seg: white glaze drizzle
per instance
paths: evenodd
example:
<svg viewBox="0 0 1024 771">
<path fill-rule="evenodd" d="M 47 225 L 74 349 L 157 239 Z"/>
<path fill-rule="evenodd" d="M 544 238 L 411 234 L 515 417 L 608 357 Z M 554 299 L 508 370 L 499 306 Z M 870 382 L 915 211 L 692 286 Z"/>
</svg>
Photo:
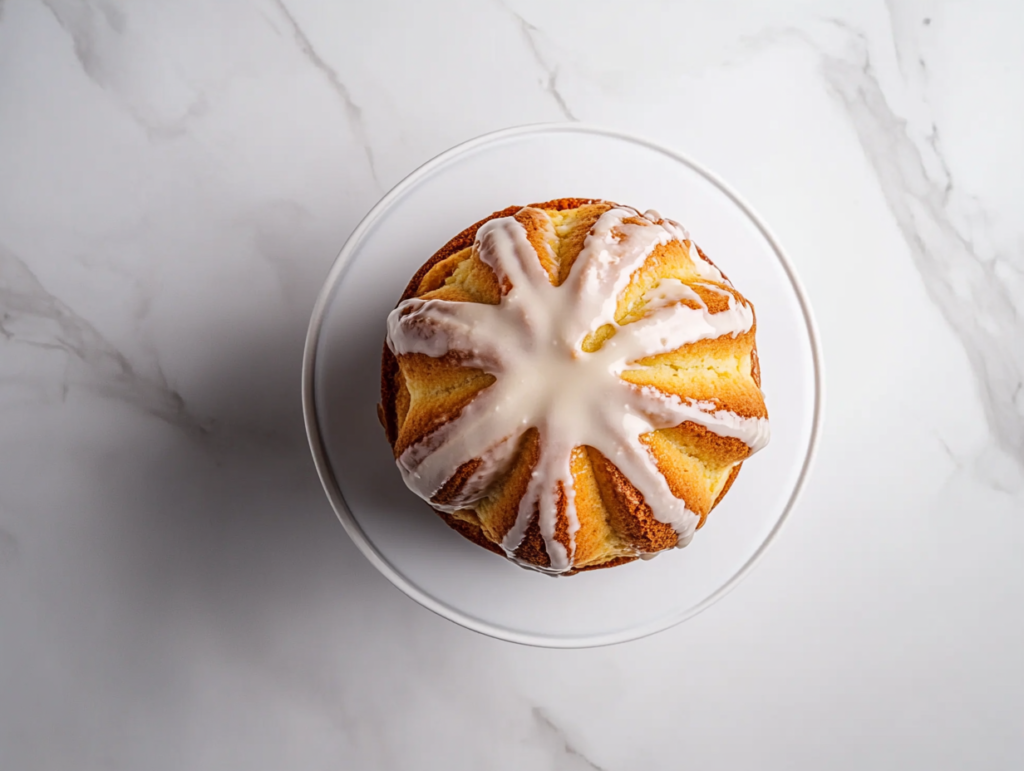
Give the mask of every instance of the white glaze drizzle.
<svg viewBox="0 0 1024 771">
<path fill-rule="evenodd" d="M 672 493 L 640 435 L 692 421 L 719 435 L 740 438 L 755 452 L 768 441 L 768 420 L 740 417 L 710 401 L 700 402 L 629 384 L 619 376 L 638 360 L 677 349 L 692 342 L 747 332 L 755 321 L 751 307 L 737 298 L 720 272 L 700 256 L 683 227 L 651 210 L 642 215 L 625 206 L 605 211 L 593 227 L 564 284 L 554 287 L 522 225 L 512 217 L 493 219 L 479 228 L 474 249 L 507 289 L 498 305 L 414 298 L 402 302 L 388 317 L 387 343 L 395 355 L 418 353 L 438 358 L 454 352 L 463 365 L 492 373 L 497 381 L 477 394 L 459 415 L 405 450 L 396 461 L 408 486 L 429 503 L 458 467 L 478 457 L 482 462 L 454 500 L 432 506 L 450 512 L 468 507 L 482 499 L 493 481 L 506 471 L 523 434 L 532 427 L 539 431 L 540 456 L 521 501 L 516 522 L 503 539 L 503 549 L 512 559 L 536 511 L 551 564 L 547 572 L 560 573 L 572 568 L 578 522 L 569 460 L 574 447 L 591 445 L 611 461 L 641 493 L 657 519 L 676 529 L 679 547 L 688 544 L 700 518 Z M 676 279 L 665 279 L 644 295 L 643 317 L 621 326 L 614 319 L 618 298 L 656 246 L 675 240 L 684 243 L 703 287 L 728 297 L 728 308 L 712 315 L 698 292 Z M 587 353 L 580 347 L 588 335 L 607 324 L 617 332 L 596 352 Z M 569 550 L 555 538 L 559 496 L 565 495 Z"/>
</svg>

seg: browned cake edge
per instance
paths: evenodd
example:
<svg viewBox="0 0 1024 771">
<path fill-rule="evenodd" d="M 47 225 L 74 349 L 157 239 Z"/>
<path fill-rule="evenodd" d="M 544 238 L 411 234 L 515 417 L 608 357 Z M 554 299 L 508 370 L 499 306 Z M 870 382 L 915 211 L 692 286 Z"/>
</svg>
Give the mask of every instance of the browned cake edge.
<svg viewBox="0 0 1024 771">
<path fill-rule="evenodd" d="M 501 556 L 506 556 L 502 548 L 489 540 L 480 527 L 472 523 L 457 518 L 437 509 L 432 510 L 454 530 L 471 542 Z M 619 556 L 602 563 L 579 568 L 573 568 L 562 575 L 572 575 L 581 572 L 613 567 L 635 561 L 638 557 Z"/>
</svg>

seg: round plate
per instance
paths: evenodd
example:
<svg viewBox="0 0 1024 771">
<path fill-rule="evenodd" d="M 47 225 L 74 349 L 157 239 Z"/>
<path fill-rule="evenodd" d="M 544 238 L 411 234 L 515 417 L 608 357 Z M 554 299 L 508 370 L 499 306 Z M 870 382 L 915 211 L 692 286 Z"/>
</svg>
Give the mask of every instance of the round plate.
<svg viewBox="0 0 1024 771">
<path fill-rule="evenodd" d="M 427 162 L 390 191 L 364 218 L 342 250 L 315 305 L 306 343 L 303 376 L 304 415 L 319 476 L 343 526 L 369 560 L 403 592 L 433 611 L 468 628 L 511 642 L 553 647 L 589 647 L 635 639 L 669 627 L 703 610 L 733 587 L 764 552 L 792 508 L 807 475 L 817 438 L 822 406 L 822 378 L 817 337 L 807 299 L 780 245 L 748 205 L 711 173 L 681 155 L 635 137 L 577 124 L 551 124 L 503 130 L 466 142 Z M 463 539 L 404 486 L 376 414 L 385 321 L 411 276 L 439 248 L 465 227 L 502 208 L 565 197 L 603 198 L 643 209 L 652 208 L 683 223 L 708 255 L 729 275 L 757 309 L 759 356 L 772 429 L 770 445 L 746 463 L 733 488 L 687 548 L 660 554 L 656 559 L 559 579 L 528 571 Z"/>
</svg>

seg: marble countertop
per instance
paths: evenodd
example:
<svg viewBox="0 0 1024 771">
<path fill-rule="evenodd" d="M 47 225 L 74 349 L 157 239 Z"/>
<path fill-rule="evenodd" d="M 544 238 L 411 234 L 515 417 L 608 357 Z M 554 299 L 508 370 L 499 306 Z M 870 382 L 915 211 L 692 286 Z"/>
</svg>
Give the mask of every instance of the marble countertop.
<svg viewBox="0 0 1024 771">
<path fill-rule="evenodd" d="M 0 766 L 4 769 L 514 769 L 1017 768 L 1024 759 L 1024 383 L 1024 60 L 1019 3 L 873 2 L 438 2 L 0 0 Z M 679 627 L 638 642 L 581 652 L 531 649 L 484 638 L 430 614 L 393 588 L 356 550 L 332 514 L 309 459 L 298 396 L 302 343 L 315 294 L 345 238 L 380 195 L 422 162 L 459 141 L 513 124 L 573 119 L 638 133 L 691 155 L 732 183 L 773 226 L 805 282 L 821 331 L 828 389 L 823 439 L 810 484 L 781 537 L 754 573 L 723 601 Z"/>
</svg>

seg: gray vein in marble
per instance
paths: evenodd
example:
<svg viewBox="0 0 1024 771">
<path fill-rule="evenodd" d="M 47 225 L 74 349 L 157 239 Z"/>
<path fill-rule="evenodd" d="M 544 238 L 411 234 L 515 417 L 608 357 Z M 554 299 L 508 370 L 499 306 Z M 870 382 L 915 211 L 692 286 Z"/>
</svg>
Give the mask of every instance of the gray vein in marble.
<svg viewBox="0 0 1024 771">
<path fill-rule="evenodd" d="M 365 153 L 371 174 L 378 187 L 381 184 L 377 173 L 376 164 L 366 127 L 362 108 L 353 98 L 350 91 L 333 68 L 321 57 L 290 11 L 282 0 L 272 0 L 284 19 L 298 48 L 313 67 L 319 71 L 339 98 L 353 133 Z"/>
<path fill-rule="evenodd" d="M 114 41 L 123 36 L 127 28 L 127 18 L 123 10 L 110 4 L 82 2 L 74 0 L 41 0 L 71 40 L 74 53 L 85 75 L 99 87 L 113 96 L 120 105 L 146 134 L 151 141 L 170 140 L 185 135 L 188 122 L 206 113 L 208 106 L 206 95 L 198 93 L 183 113 L 169 120 L 157 115 L 140 102 L 123 80 L 123 63 L 117 61 L 116 56 L 111 50 L 111 40 L 104 41 L 104 26 L 112 33 Z"/>
<path fill-rule="evenodd" d="M 103 16 L 112 30 L 119 34 L 123 34 L 127 26 L 127 19 L 123 11 L 119 8 L 111 4 L 103 3 L 98 6 L 100 12 Z"/>
<path fill-rule="evenodd" d="M 88 3 L 67 3 L 62 0 L 42 0 L 59 24 L 71 38 L 75 54 L 86 75 L 102 88 L 107 88 L 108 84 L 102 61 L 96 50 L 93 28 L 94 20 L 94 8 Z"/>
<path fill-rule="evenodd" d="M 957 470 L 961 470 L 964 466 L 964 463 L 957 456 L 949 445 L 937 431 L 936 436 L 946 454 L 954 465 Z"/>
<path fill-rule="evenodd" d="M 942 201 L 943 207 L 948 206 L 953 189 L 953 180 L 951 171 L 948 165 L 941 147 L 941 140 L 938 127 L 933 121 L 927 140 L 929 144 L 932 148 L 934 157 L 939 161 L 944 176 L 946 180 L 942 193 Z"/>
<path fill-rule="evenodd" d="M 987 421 L 1000 447 L 1024 467 L 1024 415 L 1014 400 L 1024 381 L 1024 322 L 1009 291 L 996 272 L 996 263 L 980 259 L 972 242 L 955 228 L 947 208 L 955 184 L 941 150 L 938 128 L 934 126 L 930 140 L 944 174 L 937 180 L 928 175 L 922 154 L 909 135 L 906 122 L 894 112 L 881 87 L 862 35 L 853 33 L 857 42 L 854 60 L 823 54 L 822 70 L 828 84 L 850 118 L 864 152 L 875 173 L 887 203 L 906 242 L 926 290 L 963 344 L 977 381 Z"/>
<path fill-rule="evenodd" d="M 66 397 L 70 379 L 104 396 L 131 404 L 148 414 L 193 433 L 203 435 L 211 428 L 191 413 L 183 399 L 162 377 L 149 377 L 142 374 L 94 326 L 47 290 L 26 263 L 11 250 L 0 244 L 0 332 L 9 344 L 18 344 L 43 350 L 59 350 L 65 352 L 71 361 L 80 363 L 81 368 L 70 368 L 62 388 Z M 83 373 L 76 378 L 78 369 Z"/>
<path fill-rule="evenodd" d="M 537 27 L 531 24 L 518 13 L 503 3 L 499 4 L 516 19 L 523 37 L 533 57 L 547 78 L 543 83 L 544 90 L 552 97 L 562 114 L 567 120 L 574 121 L 578 120 L 571 110 L 557 86 L 559 68 L 549 64 L 541 52 L 537 42 L 536 37 L 542 33 Z"/>
<path fill-rule="evenodd" d="M 604 768 L 594 763 L 571 744 L 562 729 L 554 723 L 548 714 L 539 707 L 533 707 L 532 712 L 534 719 L 552 748 L 563 755 L 565 763 L 558 766 L 562 771 L 607 771 Z"/>
</svg>

